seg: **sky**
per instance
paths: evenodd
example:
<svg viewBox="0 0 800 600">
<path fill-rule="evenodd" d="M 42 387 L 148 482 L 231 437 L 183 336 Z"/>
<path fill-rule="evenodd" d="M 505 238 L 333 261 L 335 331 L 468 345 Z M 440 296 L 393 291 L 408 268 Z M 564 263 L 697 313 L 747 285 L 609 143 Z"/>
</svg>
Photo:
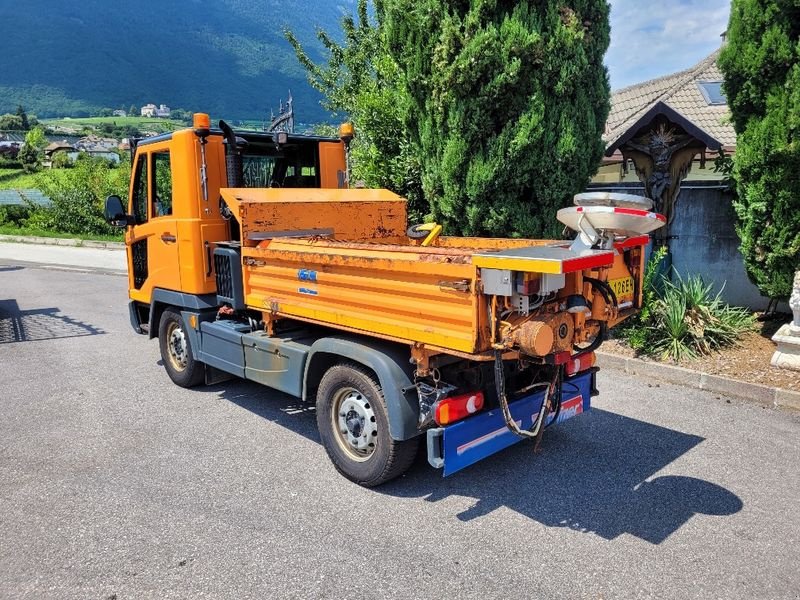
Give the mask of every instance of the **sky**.
<svg viewBox="0 0 800 600">
<path fill-rule="evenodd" d="M 720 47 L 722 33 L 726 30 L 730 9 L 730 0 L 611 0 L 611 42 L 605 61 L 609 71 L 611 87 L 614 90 L 691 67 Z"/>
</svg>

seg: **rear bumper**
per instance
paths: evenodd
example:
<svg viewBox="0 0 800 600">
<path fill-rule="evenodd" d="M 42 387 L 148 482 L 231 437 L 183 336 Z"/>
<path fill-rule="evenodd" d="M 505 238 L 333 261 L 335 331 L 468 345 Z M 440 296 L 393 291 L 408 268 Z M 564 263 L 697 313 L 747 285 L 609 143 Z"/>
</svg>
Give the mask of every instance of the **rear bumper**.
<svg viewBox="0 0 800 600">
<path fill-rule="evenodd" d="M 443 468 L 443 475 L 447 476 L 471 465 L 524 439 L 507 429 L 501 410 L 497 409 L 484 412 L 449 426 L 427 430 L 428 461 L 434 468 Z M 562 406 L 555 423 L 560 423 L 590 409 L 595 376 L 594 369 L 565 379 L 562 389 Z M 512 402 L 509 406 L 512 415 L 521 429 L 532 429 L 547 392 L 543 390 Z M 546 417 L 546 424 L 551 424 L 556 415 L 551 414 Z"/>
</svg>

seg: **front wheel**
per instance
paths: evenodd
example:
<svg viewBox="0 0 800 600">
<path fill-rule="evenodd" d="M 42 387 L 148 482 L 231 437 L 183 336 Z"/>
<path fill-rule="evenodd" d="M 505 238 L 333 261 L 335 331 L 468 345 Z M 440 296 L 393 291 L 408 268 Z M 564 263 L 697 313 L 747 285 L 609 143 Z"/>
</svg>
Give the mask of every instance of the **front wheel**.
<svg viewBox="0 0 800 600">
<path fill-rule="evenodd" d="M 162 315 L 159 327 L 159 342 L 162 361 L 167 372 L 172 381 L 179 386 L 188 388 L 200 384 L 204 379 L 204 365 L 195 359 L 189 338 L 186 332 L 184 322 L 179 312 L 173 309 L 166 309 Z"/>
<path fill-rule="evenodd" d="M 374 487 L 399 476 L 410 467 L 416 455 L 418 438 L 402 441 L 391 439 L 386 403 L 380 385 L 372 373 L 359 365 L 339 364 L 330 368 L 321 379 L 316 398 L 317 423 L 322 443 L 337 470 L 349 479 L 365 487 Z"/>
</svg>

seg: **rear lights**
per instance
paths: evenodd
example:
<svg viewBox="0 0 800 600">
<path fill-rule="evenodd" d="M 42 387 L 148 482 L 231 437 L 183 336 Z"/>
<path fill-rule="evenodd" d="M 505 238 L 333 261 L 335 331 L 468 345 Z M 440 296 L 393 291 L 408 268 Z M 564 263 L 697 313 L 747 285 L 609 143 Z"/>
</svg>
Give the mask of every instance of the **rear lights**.
<svg viewBox="0 0 800 600">
<path fill-rule="evenodd" d="M 435 421 L 439 426 L 450 424 L 476 413 L 482 409 L 484 405 L 484 396 L 482 392 L 473 392 L 443 399 L 436 405 L 435 414 Z"/>
<path fill-rule="evenodd" d="M 565 371 L 567 376 L 571 376 L 588 369 L 594 366 L 596 358 L 595 352 L 584 352 L 584 353 L 571 357 L 565 364 Z"/>
</svg>

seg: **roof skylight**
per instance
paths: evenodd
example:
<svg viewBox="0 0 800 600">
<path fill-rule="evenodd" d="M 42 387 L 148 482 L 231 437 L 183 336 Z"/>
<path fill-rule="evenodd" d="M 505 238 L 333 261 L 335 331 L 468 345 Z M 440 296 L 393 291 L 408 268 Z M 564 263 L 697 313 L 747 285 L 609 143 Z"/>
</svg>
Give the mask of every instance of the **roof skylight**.
<svg viewBox="0 0 800 600">
<path fill-rule="evenodd" d="M 710 81 L 708 82 L 698 82 L 698 86 L 706 101 L 710 105 L 723 105 L 727 103 L 726 98 L 722 89 L 722 81 Z"/>
</svg>

